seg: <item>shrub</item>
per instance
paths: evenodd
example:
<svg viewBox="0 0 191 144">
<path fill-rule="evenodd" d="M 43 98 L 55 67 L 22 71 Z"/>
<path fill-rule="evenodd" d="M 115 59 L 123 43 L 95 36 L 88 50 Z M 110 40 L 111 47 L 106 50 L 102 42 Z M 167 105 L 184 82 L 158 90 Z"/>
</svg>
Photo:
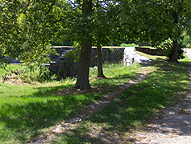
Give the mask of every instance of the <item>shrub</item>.
<svg viewBox="0 0 191 144">
<path fill-rule="evenodd" d="M 168 58 L 171 58 L 173 50 L 173 41 L 169 38 L 162 43 L 156 46 L 157 48 L 157 49 L 161 50 L 165 50 L 165 53 Z M 183 44 L 181 40 L 179 40 L 178 43 L 178 59 L 182 59 L 185 57 L 183 55 L 184 51 L 182 50 L 183 46 Z"/>
<path fill-rule="evenodd" d="M 123 43 L 119 46 L 122 47 L 138 47 L 138 45 L 134 44 L 135 43 L 129 44 Z"/>
<path fill-rule="evenodd" d="M 40 82 L 51 81 L 56 79 L 55 75 L 52 74 L 48 67 L 47 67 L 43 65 L 37 66 L 32 66 L 32 65 L 28 67 L 25 67 L 19 71 L 21 71 L 20 77 L 30 83 L 32 81 L 36 81 Z"/>
</svg>

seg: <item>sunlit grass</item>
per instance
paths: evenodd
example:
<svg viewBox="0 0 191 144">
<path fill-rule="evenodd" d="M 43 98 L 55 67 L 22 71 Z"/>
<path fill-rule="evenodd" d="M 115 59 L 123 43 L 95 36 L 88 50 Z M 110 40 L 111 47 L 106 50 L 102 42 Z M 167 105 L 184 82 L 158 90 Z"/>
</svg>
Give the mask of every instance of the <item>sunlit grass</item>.
<svg viewBox="0 0 191 144">
<path fill-rule="evenodd" d="M 163 108 L 172 106 L 177 103 L 178 103 L 180 98 L 183 98 L 188 91 L 189 87 L 190 78 L 187 72 L 187 67 L 189 66 L 190 60 L 187 58 L 180 60 L 180 64 L 174 63 L 170 63 L 166 61 L 166 57 L 151 56 L 144 54 L 142 54 L 152 59 L 152 66 L 144 68 L 145 71 L 149 71 L 150 72 L 146 79 L 136 84 L 131 86 L 127 89 L 118 97 L 105 107 L 92 115 L 89 119 L 81 123 L 76 129 L 72 130 L 65 134 L 60 135 L 52 140 L 51 143 L 63 143 L 61 142 L 70 143 L 105 143 L 103 140 L 105 136 L 111 137 L 111 138 L 116 136 L 116 134 L 124 138 L 126 143 L 130 142 L 130 138 L 128 136 L 129 133 L 135 130 L 139 130 L 139 128 L 143 128 L 150 121 L 155 118 L 161 118 L 161 113 L 163 112 Z M 101 133 L 101 136 L 99 138 L 95 137 L 90 134 L 93 130 L 95 134 Z M 143 70 L 141 67 L 139 71 Z"/>
<path fill-rule="evenodd" d="M 67 95 L 63 94 L 62 96 L 56 93 L 58 90 L 69 89 L 73 87 L 75 83 L 76 79 L 67 78 L 58 82 L 41 83 L 35 83 L 35 85 L 31 85 L 27 84 L 25 85 L 17 85 L 11 84 L 1 83 L 0 90 L 0 143 L 22 143 L 31 142 L 34 137 L 41 134 L 52 126 L 56 125 L 56 124 L 72 115 L 80 109 L 84 107 L 90 103 L 102 97 L 108 90 L 104 90 L 97 92 L 93 92 L 85 94 L 73 94 Z M 104 71 L 107 79 L 97 80 L 91 81 L 92 86 L 98 86 L 107 85 L 109 87 L 113 86 L 117 86 L 129 80 L 133 77 L 137 75 L 136 71 L 141 67 L 138 65 L 134 65 L 130 67 L 125 67 L 121 64 L 104 64 Z M 10 69 L 12 66 L 15 70 L 21 67 L 17 65 L 10 66 Z M 3 76 L 4 71 L 2 69 L 1 73 Z"/>
<path fill-rule="evenodd" d="M 177 103 L 180 97 L 184 97 L 189 88 L 188 84 L 190 79 L 186 69 L 190 61 L 187 57 L 183 60 L 180 60 L 180 64 L 172 63 L 168 63 L 165 57 L 151 56 L 142 54 L 152 59 L 152 66 L 142 68 L 137 64 L 127 67 L 123 67 L 122 63 L 114 64 L 104 64 L 103 67 L 106 79 L 96 79 L 97 70 L 91 72 L 91 69 L 96 69 L 96 67 L 90 69 L 90 82 L 93 87 L 97 86 L 110 87 L 114 88 L 122 84 L 127 82 L 134 77 L 140 72 L 144 70 L 150 72 L 147 79 L 130 87 L 121 95 L 104 108 L 93 115 L 88 120 L 83 122 L 75 129 L 63 135 L 56 137 L 51 143 L 82 143 L 86 142 L 91 143 L 104 143 L 101 139 L 89 136 L 90 128 L 94 126 L 98 133 L 103 130 L 107 130 L 107 134 L 112 136 L 114 132 L 121 133 L 127 133 L 131 130 L 145 125 L 148 121 L 160 116 L 159 114 L 163 107 L 167 107 L 176 103 Z M 33 138 L 44 133 L 46 130 L 72 115 L 80 109 L 92 102 L 101 98 L 108 91 L 106 90 L 84 94 L 73 94 L 67 95 L 63 94 L 62 96 L 56 93 L 56 91 L 74 87 L 76 79 L 67 78 L 58 82 L 52 82 L 40 84 L 36 83 L 36 85 L 10 85 L 1 83 L 0 90 L 0 143 L 22 143 L 31 142 Z M 0 69 L 0 74 L 4 74 L 4 71 Z M 18 68 L 17 66 L 13 66 L 14 70 Z M 126 137 L 126 138 L 128 142 L 128 137 Z"/>
<path fill-rule="evenodd" d="M 15 64 L 11 64 L 7 66 L 6 69 L 2 68 L 0 68 L 0 76 L 4 76 L 6 73 L 10 73 L 12 71 L 10 70 L 15 71 L 21 68 L 21 65 Z"/>
</svg>

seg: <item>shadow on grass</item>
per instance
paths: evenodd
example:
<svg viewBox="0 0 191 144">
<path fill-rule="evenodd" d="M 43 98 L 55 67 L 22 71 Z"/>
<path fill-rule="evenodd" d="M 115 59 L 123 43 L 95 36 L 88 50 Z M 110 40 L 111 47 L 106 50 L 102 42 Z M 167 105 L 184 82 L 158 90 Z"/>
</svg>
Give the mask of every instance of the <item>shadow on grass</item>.
<svg viewBox="0 0 191 144">
<path fill-rule="evenodd" d="M 106 142 L 103 142 L 103 140 L 99 138 L 94 137 L 87 134 L 87 131 L 90 131 L 85 127 L 81 128 L 83 127 L 78 128 L 80 127 L 76 128 L 78 129 L 71 130 L 66 133 L 62 134 L 57 136 L 56 139 L 51 140 L 51 142 L 49 143 L 54 144 L 60 144 L 67 143 L 71 144 L 82 143 L 92 143 L 103 144 Z"/>
<path fill-rule="evenodd" d="M 21 97 L 12 96 L 8 97 L 6 102 L 0 105 L 1 110 L 0 113 L 0 141 L 11 141 L 15 140 L 18 143 L 23 143 L 30 140 L 34 137 L 42 133 L 43 129 L 48 128 L 57 124 L 61 121 L 68 118 L 90 103 L 102 97 L 107 91 L 94 92 L 83 94 L 73 94 L 65 96 L 66 95 L 60 96 L 62 95 L 55 94 L 56 91 L 64 88 L 68 88 L 73 86 L 72 84 L 71 86 L 41 87 L 36 87 L 37 91 L 29 95 L 25 95 Z M 133 77 L 136 73 L 128 75 L 121 75 L 118 79 L 117 77 L 103 80 L 105 81 L 98 83 L 101 85 L 108 85 L 109 87 L 112 85 L 120 85 L 124 78 L 129 79 Z"/>
<path fill-rule="evenodd" d="M 140 128 L 142 127 L 154 118 L 161 118 L 161 111 L 163 107 L 171 106 L 178 102 L 179 98 L 185 96 L 177 93 L 181 92 L 187 92 L 189 88 L 187 84 L 190 80 L 186 70 L 186 66 L 187 66 L 189 62 L 180 63 L 180 64 L 164 62 L 163 59 L 159 60 L 159 59 L 153 62 L 156 68 L 157 66 L 157 70 L 153 72 L 148 75 L 147 79 L 126 89 L 124 93 L 119 97 L 110 103 L 105 107 L 92 115 L 89 119 L 87 123 L 90 123 L 94 125 L 101 125 L 101 134 L 96 134 L 100 136 L 96 138 L 90 134 L 90 130 L 87 128 L 86 124 L 84 129 L 77 128 L 71 132 L 58 136 L 60 140 L 56 140 L 52 143 L 63 141 L 70 143 L 80 143 L 84 142 L 97 143 L 105 143 L 107 142 L 102 140 L 110 140 L 116 136 L 116 133 L 123 137 L 126 132 L 130 132 L 129 130 Z M 124 141 L 128 143 L 135 141 L 127 136 L 126 136 Z M 163 63 L 157 63 L 157 61 L 161 61 Z M 126 77 L 125 75 L 122 75 L 121 78 Z M 88 139 L 84 139 L 85 136 Z"/>
<path fill-rule="evenodd" d="M 177 92 L 182 91 L 188 91 L 188 85 L 189 77 L 184 65 L 189 63 L 173 64 L 175 63 L 157 62 L 161 60 L 159 59 L 154 62 L 154 66 L 159 69 L 149 74 L 147 79 L 130 87 L 117 99 L 113 101 L 107 106 L 91 116 L 90 121 L 97 124 L 104 123 L 111 128 L 103 127 L 103 130 L 110 132 L 117 132 L 128 131 L 129 129 L 138 127 L 145 124 L 154 117 L 157 117 L 162 107 L 173 103 L 172 100 L 178 100 Z M 30 95 L 18 98 L 14 98 L 15 102 L 13 104 L 7 100 L 7 103 L 1 104 L 0 119 L 1 123 L 0 128 L 0 137 L 1 141 L 12 141 L 14 140 L 18 142 L 23 143 L 40 134 L 44 128 L 48 128 L 58 123 L 63 120 L 68 118 L 73 114 L 90 103 L 102 97 L 107 91 L 94 92 L 83 94 L 71 95 L 63 96 L 52 94 L 58 90 L 64 88 L 64 86 L 59 86 L 57 87 L 39 87 L 37 92 Z M 89 130 L 78 128 L 72 131 L 71 135 L 69 134 L 60 137 L 61 141 L 74 142 L 97 142 L 99 143 L 103 142 L 99 139 L 91 137 L 86 133 Z M 120 85 L 122 82 L 126 82 L 135 76 L 137 73 L 130 73 L 111 78 L 105 79 L 98 81 L 92 82 L 92 85 L 99 86 L 106 86 L 111 87 Z"/>
<path fill-rule="evenodd" d="M 148 75 L 147 79 L 126 89 L 124 93 L 114 101 L 113 101 L 108 105 L 104 108 L 99 111 L 90 118 L 91 122 L 96 124 L 103 123 L 107 124 L 110 128 L 109 132 L 126 132 L 130 129 L 132 129 L 143 126 L 147 123 L 154 118 L 160 118 L 160 113 L 163 107 L 169 106 L 173 105 L 178 102 L 179 98 L 184 96 L 184 95 L 189 89 L 188 83 L 190 80 L 189 76 L 187 72 L 186 67 L 189 63 L 189 62 L 180 63 L 180 64 L 164 62 L 163 63 L 157 62 L 161 60 L 159 59 L 153 62 L 158 69 Z M 179 94 L 179 92 L 185 92 L 183 95 Z M 107 129 L 105 126 L 103 129 Z"/>
<path fill-rule="evenodd" d="M 119 97 L 107 105 L 107 106 L 93 114 L 88 120 L 84 126 L 84 130 L 79 127 L 66 134 L 60 135 L 57 140 L 53 141 L 53 143 L 61 143 L 62 141 L 70 143 L 82 143 L 86 142 L 93 143 L 107 143 L 103 140 L 107 134 L 112 138 L 114 137 L 117 132 L 120 136 L 132 129 L 135 129 L 143 126 L 147 123 L 154 118 L 160 118 L 160 114 L 163 107 L 170 106 L 178 102 L 179 98 L 185 96 L 177 93 L 182 92 L 187 92 L 189 88 L 187 84 L 190 80 L 189 76 L 187 73 L 186 66 L 188 66 L 189 62 L 183 62 L 179 64 L 166 62 L 164 59 L 158 59 L 152 61 L 153 66 L 157 69 L 148 75 L 147 79 L 126 89 L 124 93 Z M 94 137 L 95 136 L 90 135 L 90 131 L 87 127 L 88 123 L 95 125 L 100 129 L 101 124 L 101 131 L 105 133 L 103 135 L 100 135 L 99 139 Z M 121 75 L 121 78 L 117 77 L 109 80 L 113 81 L 122 78 L 122 79 L 128 77 L 125 75 Z M 127 137 L 125 142 L 133 142 L 134 140 Z M 104 81 L 100 83 L 104 85 L 109 85 L 109 81 Z M 88 139 L 84 139 L 85 136 Z M 98 82 L 94 84 L 99 84 Z"/>
<path fill-rule="evenodd" d="M 104 87 L 105 86 L 116 88 L 117 87 L 124 83 L 126 83 L 130 80 L 134 78 L 134 77 L 138 75 L 138 73 L 134 72 L 127 74 L 122 74 L 122 75 L 120 74 L 115 77 L 111 78 L 100 79 L 102 80 L 92 82 L 92 86 Z"/>
</svg>

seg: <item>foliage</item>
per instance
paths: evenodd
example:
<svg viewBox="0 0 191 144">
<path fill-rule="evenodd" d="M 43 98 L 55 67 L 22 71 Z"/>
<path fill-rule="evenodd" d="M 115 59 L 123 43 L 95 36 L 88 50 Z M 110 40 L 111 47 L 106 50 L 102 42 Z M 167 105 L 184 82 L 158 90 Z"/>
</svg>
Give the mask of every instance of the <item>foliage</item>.
<svg viewBox="0 0 191 144">
<path fill-rule="evenodd" d="M 168 59 L 169 58 L 172 56 L 173 48 L 173 41 L 169 38 L 162 43 L 156 46 L 158 50 L 164 50 Z M 183 48 L 182 41 L 179 41 L 178 46 L 178 59 L 183 59 L 184 57 L 184 51 L 181 49 Z"/>
<path fill-rule="evenodd" d="M 128 34 L 132 32 L 132 39 L 136 39 L 139 41 L 154 43 L 161 43 L 166 40 L 165 39 L 169 37 L 173 40 L 180 39 L 182 32 L 186 30 L 189 35 L 191 26 L 190 19 L 191 4 L 186 0 L 178 1 L 174 0 L 170 1 L 156 0 L 146 1 L 142 0 L 138 1 L 132 1 L 131 4 L 126 4 L 126 2 L 122 0 L 120 4 L 121 4 L 122 10 L 124 14 L 122 14 L 122 17 L 124 22 L 124 26 L 129 27 L 130 26 L 133 31 L 130 31 Z M 176 54 L 177 50 L 179 49 L 174 47 L 173 51 L 172 61 L 177 61 Z"/>
<path fill-rule="evenodd" d="M 96 66 L 92 67 L 91 66 L 89 72 L 90 76 L 91 77 L 96 77 L 97 75 L 98 67 Z"/>
<path fill-rule="evenodd" d="M 59 81 L 64 85 L 68 85 L 73 84 L 76 80 L 76 78 L 72 78 L 68 77 Z"/>
<path fill-rule="evenodd" d="M 71 59 L 73 63 L 74 62 L 79 62 L 80 52 L 80 48 L 76 48 L 72 50 L 70 50 L 66 55 L 65 53 L 64 57 L 67 57 Z"/>
<path fill-rule="evenodd" d="M 52 46 L 72 46 L 73 44 L 74 43 L 70 40 L 56 40 L 58 41 L 50 42 Z"/>
<path fill-rule="evenodd" d="M 123 43 L 119 46 L 122 47 L 138 47 L 138 45 L 133 43 L 129 44 Z"/>
<path fill-rule="evenodd" d="M 186 33 L 188 32 L 184 31 L 181 36 L 184 38 L 180 41 L 182 41 L 182 44 L 184 48 L 190 48 L 191 46 L 191 37 Z"/>
<path fill-rule="evenodd" d="M 31 64 L 29 67 L 25 67 L 22 69 L 20 69 L 21 75 L 20 73 L 20 77 L 30 83 L 35 81 L 40 82 L 46 82 L 56 80 L 56 76 L 52 74 L 48 67 L 47 67 L 43 65 L 38 66 L 34 65 Z"/>
<path fill-rule="evenodd" d="M 184 48 L 190 48 L 191 46 L 191 40 L 190 36 L 188 36 L 184 37 L 184 39 L 182 41 Z"/>
<path fill-rule="evenodd" d="M 52 0 L 42 1 L 44 0 L 34 1 L 35 0 L 29 1 L 23 1 L 19 0 L 15 1 L 9 1 L 4 0 L 0 1 L 1 9 L 3 15 L 0 16 L 1 23 L 0 27 L 1 31 L 0 38 L 1 36 L 0 46 L 1 50 L 3 50 L 1 54 L 4 56 L 8 56 L 13 59 L 17 58 L 21 58 L 22 62 L 29 66 L 31 62 L 37 61 L 38 65 L 42 64 L 49 61 L 49 56 L 51 53 L 55 53 L 54 49 L 51 49 L 49 43 L 54 40 L 58 33 L 59 29 L 62 29 L 59 24 L 55 24 L 60 21 L 60 19 L 64 17 L 67 11 L 62 10 L 68 6 L 67 2 L 59 0 L 58 1 Z"/>
</svg>

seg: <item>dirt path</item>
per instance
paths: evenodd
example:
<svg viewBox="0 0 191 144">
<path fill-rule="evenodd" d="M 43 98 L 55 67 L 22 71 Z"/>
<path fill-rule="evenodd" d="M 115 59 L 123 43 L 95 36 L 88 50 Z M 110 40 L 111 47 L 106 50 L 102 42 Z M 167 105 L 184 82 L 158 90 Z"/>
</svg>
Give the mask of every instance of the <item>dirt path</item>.
<svg viewBox="0 0 191 144">
<path fill-rule="evenodd" d="M 166 144 L 190 144 L 191 142 L 191 89 L 183 100 L 181 98 L 181 102 L 169 110 L 166 110 L 165 113 L 164 118 L 160 120 L 155 120 L 150 123 L 147 127 L 146 130 L 148 131 L 144 132 L 139 132 L 135 133 L 132 135 L 132 139 L 135 139 L 134 143 L 139 144 Z M 188 70 L 190 74 L 191 76 L 191 68 L 190 66 Z"/>
<path fill-rule="evenodd" d="M 79 122 L 81 122 L 86 119 L 91 115 L 98 110 L 102 108 L 112 101 L 114 98 L 123 93 L 125 89 L 126 89 L 130 86 L 141 81 L 145 79 L 147 75 L 147 72 L 143 71 L 142 73 L 138 73 L 140 74 L 135 78 L 131 80 L 127 83 L 123 84 L 119 87 L 113 91 L 106 94 L 100 100 L 88 105 L 84 110 L 77 114 L 73 117 L 69 119 L 64 120 L 58 125 L 52 128 L 51 132 L 49 132 L 49 134 L 32 142 L 38 144 L 47 143 L 53 138 L 57 135 L 60 134 L 64 133 L 69 130 L 75 129 L 78 125 Z M 116 138 L 114 137 L 113 136 L 112 141 L 116 141 Z M 107 141 L 107 139 L 102 140 L 105 141 Z"/>
<path fill-rule="evenodd" d="M 180 103 L 170 109 L 166 110 L 165 109 L 165 114 L 163 119 L 159 120 L 153 120 L 146 128 L 146 132 L 137 132 L 133 134 L 132 134 L 131 138 L 134 139 L 134 143 L 139 144 L 190 144 L 191 142 L 191 88 L 190 91 L 189 91 L 184 99 L 180 99 Z M 191 51 L 190 49 L 186 49 L 186 54 L 191 60 Z M 190 76 L 191 76 L 191 66 L 187 68 L 187 70 Z M 191 86 L 191 81 L 190 84 Z"/>
<path fill-rule="evenodd" d="M 191 90 L 190 90 L 184 99 L 180 99 L 180 103 L 169 109 L 164 109 L 165 115 L 164 113 L 164 118 L 159 120 L 154 120 L 148 125 L 147 126 L 143 132 L 137 131 L 130 135 L 130 139 L 133 139 L 132 143 L 139 144 L 190 144 L 191 142 Z M 50 135 L 39 139 L 33 142 L 34 143 L 39 143 L 37 144 L 46 143 L 57 135 L 76 128 L 78 123 L 86 119 L 93 113 L 102 108 L 106 105 L 117 96 L 121 94 L 127 88 L 131 85 L 141 81 L 146 78 L 146 73 L 141 73 L 139 76 L 132 80 L 128 83 L 122 85 L 117 89 L 112 92 L 105 94 L 102 99 L 94 103 L 87 106 L 81 113 L 70 119 L 62 121 L 59 125 L 55 126 Z M 121 143 L 119 138 L 117 138 L 118 136 L 114 137 L 110 137 L 108 138 L 110 142 L 108 143 Z M 191 50 L 185 50 L 187 51 L 186 55 L 191 59 Z M 191 65 L 187 70 L 191 77 Z M 107 143 L 107 138 L 104 139 L 106 140 L 102 140 Z M 100 138 L 99 134 L 96 136 Z M 122 139 L 123 143 L 126 143 L 123 141 Z"/>
</svg>

